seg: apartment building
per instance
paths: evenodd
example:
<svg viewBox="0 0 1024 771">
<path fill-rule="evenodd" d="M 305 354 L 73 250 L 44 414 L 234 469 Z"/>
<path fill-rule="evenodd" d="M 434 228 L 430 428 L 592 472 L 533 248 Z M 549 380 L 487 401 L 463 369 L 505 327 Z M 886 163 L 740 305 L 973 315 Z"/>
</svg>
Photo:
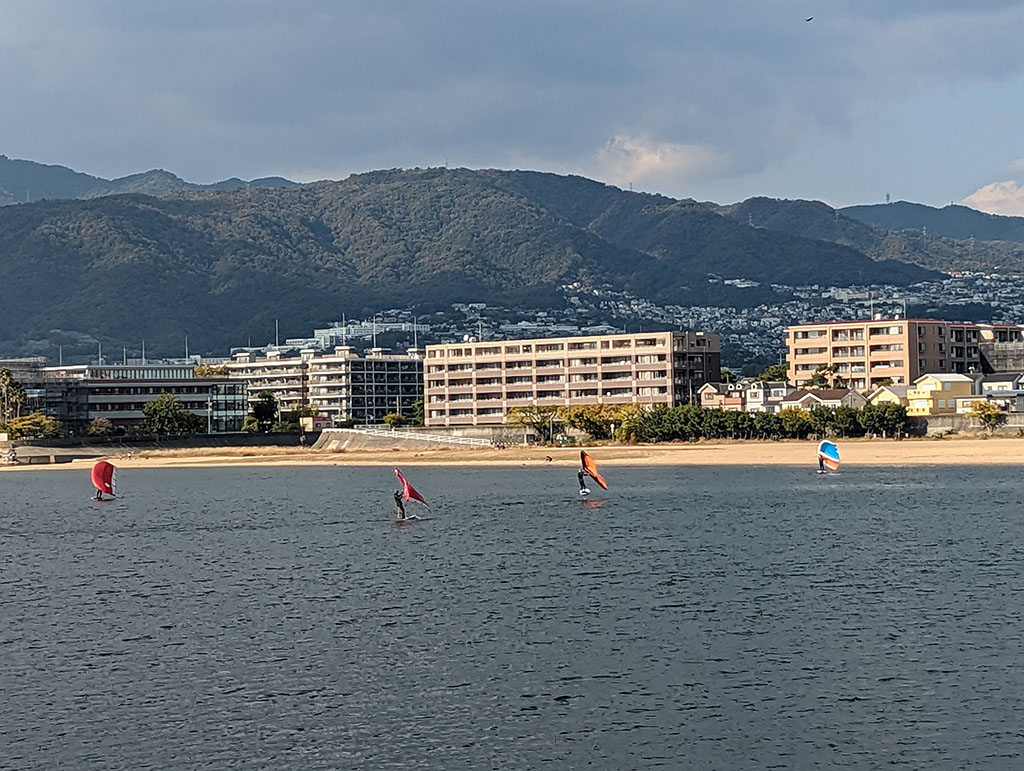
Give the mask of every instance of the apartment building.
<svg viewBox="0 0 1024 771">
<path fill-rule="evenodd" d="M 810 378 L 819 367 L 835 367 L 835 373 L 848 386 L 859 390 L 874 389 L 888 380 L 897 385 L 909 385 L 924 373 L 978 373 L 982 371 L 981 341 L 995 334 L 1004 337 L 1020 334 L 1021 328 L 1013 325 L 987 325 L 926 319 L 891 318 L 862 321 L 803 324 L 787 328 L 789 380 L 798 387 Z"/>
<path fill-rule="evenodd" d="M 719 380 L 721 363 L 720 342 L 717 334 L 701 332 L 659 332 L 458 343 L 427 346 L 425 360 L 425 422 L 426 426 L 489 425 L 502 424 L 508 411 L 517 406 L 562 406 L 639 403 L 670 406 L 697 401 L 697 390 L 708 380 Z"/>
<path fill-rule="evenodd" d="M 333 421 L 354 420 L 359 423 L 379 422 L 386 414 L 397 413 L 412 419 L 415 402 L 423 398 L 422 353 L 416 348 L 403 355 L 391 354 L 387 349 L 373 348 L 364 356 L 359 356 L 353 347 L 337 346 L 331 354 L 322 355 L 311 349 L 302 349 L 297 356 L 283 356 L 277 351 L 270 351 L 264 359 L 245 352 L 235 354 L 234 360 L 226 365 L 231 378 L 244 380 L 248 386 L 250 403 L 257 401 L 262 393 L 268 392 L 274 395 L 282 412 L 302 407 L 312 407 L 321 415 L 330 417 Z"/>
</svg>

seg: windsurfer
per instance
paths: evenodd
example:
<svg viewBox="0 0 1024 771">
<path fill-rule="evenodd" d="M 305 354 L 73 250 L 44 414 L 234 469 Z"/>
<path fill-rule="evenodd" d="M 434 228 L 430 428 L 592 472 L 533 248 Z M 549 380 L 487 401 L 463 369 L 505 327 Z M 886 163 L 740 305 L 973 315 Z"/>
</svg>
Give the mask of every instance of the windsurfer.
<svg viewBox="0 0 1024 771">
<path fill-rule="evenodd" d="M 102 491 L 98 489 L 97 488 L 94 498 L 96 500 L 102 500 Z"/>
<path fill-rule="evenodd" d="M 825 471 L 824 458 L 825 457 L 819 454 L 818 458 L 819 468 L 819 472 L 824 473 Z"/>
<path fill-rule="evenodd" d="M 394 498 L 396 506 L 396 517 L 400 520 L 406 519 L 406 514 L 404 504 L 403 495 L 401 490 L 394 490 Z"/>
<path fill-rule="evenodd" d="M 585 473 L 583 469 L 579 469 L 577 473 L 578 480 L 580 487 L 581 493 L 587 490 L 585 479 Z"/>
</svg>

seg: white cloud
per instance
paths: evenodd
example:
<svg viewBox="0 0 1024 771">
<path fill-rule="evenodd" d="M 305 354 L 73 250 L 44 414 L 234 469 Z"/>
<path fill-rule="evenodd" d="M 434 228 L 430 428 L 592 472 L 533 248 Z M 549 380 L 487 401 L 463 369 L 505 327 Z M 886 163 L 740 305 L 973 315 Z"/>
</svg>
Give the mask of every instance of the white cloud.
<svg viewBox="0 0 1024 771">
<path fill-rule="evenodd" d="M 1008 180 L 985 185 L 963 199 L 963 203 L 974 208 L 988 213 L 1015 216 L 1024 216 L 1024 187 L 1013 180 Z"/>
<path fill-rule="evenodd" d="M 711 178 L 730 165 L 730 158 L 710 145 L 659 142 L 643 136 L 618 134 L 606 143 L 597 154 L 596 168 L 590 171 L 598 177 L 621 186 L 629 184 L 667 186 L 677 188 L 687 183 Z"/>
<path fill-rule="evenodd" d="M 1024 158 L 1019 158 L 1012 161 L 1007 167 L 1007 171 L 1014 176 L 1024 174 Z"/>
</svg>

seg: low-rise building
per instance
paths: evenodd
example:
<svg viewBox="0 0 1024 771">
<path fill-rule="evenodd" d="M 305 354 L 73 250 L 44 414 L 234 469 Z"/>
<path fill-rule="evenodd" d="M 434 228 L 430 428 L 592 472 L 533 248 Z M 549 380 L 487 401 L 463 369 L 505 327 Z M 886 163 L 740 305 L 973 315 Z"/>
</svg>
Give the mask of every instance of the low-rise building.
<svg viewBox="0 0 1024 771">
<path fill-rule="evenodd" d="M 208 433 L 240 432 L 247 410 L 245 385 L 222 377 L 195 377 L 193 365 L 148 363 L 120 365 L 101 364 L 38 367 L 23 380 L 30 406 L 62 422 L 72 434 L 82 434 L 93 420 L 104 417 L 114 428 L 128 431 L 141 430 L 145 419 L 144 406 L 162 395 L 174 396 L 185 409 L 205 419 Z"/>
<path fill-rule="evenodd" d="M 907 393 L 912 386 L 906 385 L 884 385 L 878 387 L 867 396 L 867 402 L 872 405 L 893 404 L 906 407 L 908 403 Z"/>
<path fill-rule="evenodd" d="M 715 382 L 707 383 L 697 391 L 702 408 L 721 409 L 726 411 L 767 412 L 777 413 L 782 407 L 783 399 L 794 390 L 789 384 L 782 381 L 772 382 L 745 380 L 735 383 L 723 383 Z"/>
<path fill-rule="evenodd" d="M 842 406 L 847 406 L 860 410 L 867 402 L 866 398 L 856 390 L 848 389 L 820 389 L 816 390 L 796 389 L 781 399 L 781 409 L 793 408 L 810 410 L 816 407 L 836 408 Z"/>
<path fill-rule="evenodd" d="M 957 399 L 973 396 L 974 380 L 966 375 L 951 373 L 936 373 L 923 375 L 915 380 L 913 386 L 907 393 L 908 403 L 907 415 L 912 417 L 947 414 L 955 414 L 957 410 Z"/>
<path fill-rule="evenodd" d="M 514 407 L 639 404 L 672 406 L 697 402 L 697 392 L 704 383 L 720 376 L 721 360 L 719 335 L 701 332 L 654 332 L 644 333 L 471 342 L 427 346 L 425 362 L 425 423 L 429 426 L 491 425 L 504 423 L 506 414 Z"/>
</svg>

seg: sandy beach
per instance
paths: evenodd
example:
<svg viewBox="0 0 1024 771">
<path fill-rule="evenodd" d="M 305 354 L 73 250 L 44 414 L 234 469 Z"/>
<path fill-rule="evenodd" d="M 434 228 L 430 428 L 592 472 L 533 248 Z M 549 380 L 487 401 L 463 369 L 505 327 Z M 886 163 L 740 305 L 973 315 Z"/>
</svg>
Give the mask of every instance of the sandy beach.
<svg viewBox="0 0 1024 771">
<path fill-rule="evenodd" d="M 235 449 L 215 448 L 141 451 L 130 456 L 124 453 L 105 456 L 119 466 L 141 468 L 204 467 L 253 465 L 578 465 L 579 447 L 512 447 L 501 450 L 475 447 L 416 450 L 403 449 L 339 452 L 277 447 L 247 447 Z M 653 445 L 598 445 L 586 448 L 604 465 L 814 465 L 816 443 L 807 441 L 756 442 L 752 440 Z M 864 440 L 838 441 L 844 465 L 1024 465 L 1024 438 L 948 439 Z M 6 467 L 2 471 L 81 468 L 94 462 L 94 458 L 54 465 L 43 464 Z"/>
</svg>

